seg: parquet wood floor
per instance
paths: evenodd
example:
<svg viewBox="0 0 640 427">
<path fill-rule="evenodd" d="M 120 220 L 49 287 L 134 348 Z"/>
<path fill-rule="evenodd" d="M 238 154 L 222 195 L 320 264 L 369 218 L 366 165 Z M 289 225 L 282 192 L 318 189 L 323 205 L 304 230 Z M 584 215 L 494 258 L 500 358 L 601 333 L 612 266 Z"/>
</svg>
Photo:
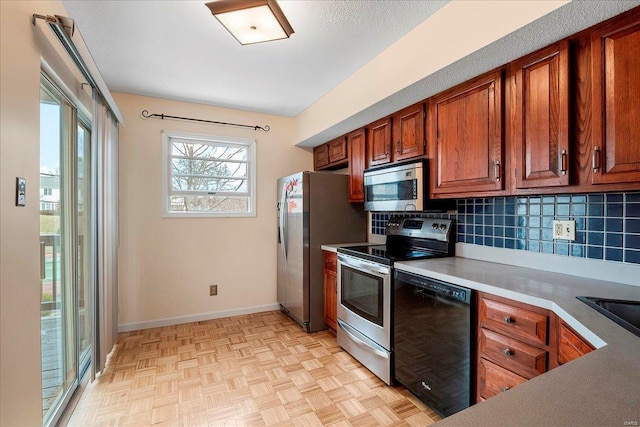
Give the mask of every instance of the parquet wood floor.
<svg viewBox="0 0 640 427">
<path fill-rule="evenodd" d="M 88 385 L 69 422 L 70 426 L 282 426 L 425 426 L 440 420 L 438 416 L 402 387 L 388 387 L 337 345 L 335 335 L 329 331 L 307 334 L 293 321 L 278 311 L 268 312 L 144 330 L 120 334 L 104 373 Z"/>
</svg>

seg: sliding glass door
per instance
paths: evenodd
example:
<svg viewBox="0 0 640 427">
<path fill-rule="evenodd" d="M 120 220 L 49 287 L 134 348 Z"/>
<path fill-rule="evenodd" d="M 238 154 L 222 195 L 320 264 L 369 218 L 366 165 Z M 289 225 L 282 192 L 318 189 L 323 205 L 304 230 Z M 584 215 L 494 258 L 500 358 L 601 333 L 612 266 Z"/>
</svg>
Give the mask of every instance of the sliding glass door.
<svg viewBox="0 0 640 427">
<path fill-rule="evenodd" d="M 42 405 L 44 425 L 55 423 L 59 417 L 90 361 L 91 325 L 91 282 L 93 263 L 90 256 L 91 216 L 91 186 L 90 127 L 82 120 L 72 102 L 61 93 L 44 75 L 41 84 L 40 112 L 40 233 L 41 279 L 41 339 L 42 361 Z"/>
<path fill-rule="evenodd" d="M 77 338 L 79 362 L 79 378 L 83 376 L 89 366 L 91 359 L 92 327 L 92 284 L 94 264 L 92 260 L 92 220 L 91 201 L 93 193 L 91 188 L 92 182 L 91 135 L 89 127 L 84 121 L 80 120 L 77 129 L 77 140 L 75 157 L 76 167 L 75 181 L 77 198 L 75 211 L 76 217 L 76 248 L 77 282 L 76 286 L 77 292 L 77 325 L 78 329 Z"/>
</svg>

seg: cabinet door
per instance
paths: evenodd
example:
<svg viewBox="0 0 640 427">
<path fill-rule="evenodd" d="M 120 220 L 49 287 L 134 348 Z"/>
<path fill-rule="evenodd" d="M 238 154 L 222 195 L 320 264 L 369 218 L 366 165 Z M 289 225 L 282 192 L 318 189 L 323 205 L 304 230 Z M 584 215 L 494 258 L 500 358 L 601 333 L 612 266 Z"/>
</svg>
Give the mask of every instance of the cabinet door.
<svg viewBox="0 0 640 427">
<path fill-rule="evenodd" d="M 335 272 L 325 269 L 324 272 L 324 321 L 331 329 L 335 331 L 337 326 L 337 278 Z"/>
<path fill-rule="evenodd" d="M 425 154 L 424 120 L 425 121 L 424 104 L 420 103 L 401 110 L 392 116 L 392 130 L 395 149 L 394 157 L 395 161 L 399 161 L 421 156 Z"/>
<path fill-rule="evenodd" d="M 559 327 L 558 363 L 561 364 L 567 363 L 579 357 L 592 351 L 593 348 L 567 325 L 563 322 L 560 322 Z"/>
<path fill-rule="evenodd" d="M 329 163 L 333 164 L 347 160 L 347 155 L 348 149 L 345 135 L 329 142 Z"/>
<path fill-rule="evenodd" d="M 373 166 L 388 163 L 391 161 L 392 144 L 391 135 L 391 118 L 387 117 L 371 124 L 367 127 L 369 139 L 367 150 L 367 155 L 369 166 Z"/>
<path fill-rule="evenodd" d="M 434 161 L 432 169 L 433 194 L 485 192 L 503 190 L 503 167 L 502 104 L 502 71 L 500 70 L 480 77 L 443 93 L 431 99 L 429 105 L 430 137 L 435 146 L 433 151 Z"/>
<path fill-rule="evenodd" d="M 366 130 L 363 128 L 348 134 L 349 166 L 349 202 L 364 202 L 364 170 L 366 167 L 366 160 L 365 156 L 366 146 Z"/>
<path fill-rule="evenodd" d="M 324 251 L 324 268 L 323 272 L 324 282 L 324 321 L 331 329 L 336 330 L 337 308 L 337 254 L 329 251 Z"/>
<path fill-rule="evenodd" d="M 323 144 L 313 149 L 314 163 L 314 170 L 318 170 L 323 168 L 329 165 L 329 149 L 328 144 Z"/>
<path fill-rule="evenodd" d="M 568 41 L 564 40 L 515 62 L 512 67 L 515 81 L 515 96 L 512 134 L 515 150 L 516 184 L 517 188 L 530 188 L 556 186 L 569 185 L 569 58 Z"/>
<path fill-rule="evenodd" d="M 591 37 L 592 49 L 592 95 L 593 109 L 592 126 L 593 130 L 592 149 L 593 183 L 600 184 L 640 181 L 640 22 L 640 14 L 635 13 L 594 32 Z"/>
</svg>

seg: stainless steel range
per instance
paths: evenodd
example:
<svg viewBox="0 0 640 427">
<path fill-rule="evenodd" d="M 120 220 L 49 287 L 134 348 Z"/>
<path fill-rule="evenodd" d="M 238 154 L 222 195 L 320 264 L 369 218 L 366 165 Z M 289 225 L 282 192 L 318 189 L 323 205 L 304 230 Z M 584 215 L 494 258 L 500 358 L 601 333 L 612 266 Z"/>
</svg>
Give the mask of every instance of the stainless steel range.
<svg viewBox="0 0 640 427">
<path fill-rule="evenodd" d="M 393 266 L 394 262 L 454 255 L 453 221 L 445 219 L 419 218 L 400 218 L 394 217 L 389 220 L 386 227 L 387 241 L 385 245 L 346 247 L 338 249 L 338 304 L 337 311 L 338 319 L 337 338 L 339 345 L 390 386 L 393 382 L 393 342 L 392 337 L 393 305 Z"/>
</svg>

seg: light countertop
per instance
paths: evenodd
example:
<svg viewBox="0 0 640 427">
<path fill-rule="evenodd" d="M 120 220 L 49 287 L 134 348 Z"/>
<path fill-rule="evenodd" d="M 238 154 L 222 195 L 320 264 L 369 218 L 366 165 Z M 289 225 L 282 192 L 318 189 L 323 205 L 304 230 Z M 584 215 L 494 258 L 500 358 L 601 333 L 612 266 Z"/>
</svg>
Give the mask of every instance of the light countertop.
<svg viewBox="0 0 640 427">
<path fill-rule="evenodd" d="M 359 243 L 353 243 L 333 244 L 329 244 L 321 245 L 321 249 L 326 251 L 333 252 L 337 252 L 337 249 L 340 247 L 359 246 L 363 246 L 378 245 L 378 243 L 368 242 L 363 242 Z"/>
<path fill-rule="evenodd" d="M 640 424 L 640 339 L 576 298 L 583 295 L 616 299 L 640 300 L 640 287 L 574 276 L 459 257 L 444 258 L 394 263 L 396 269 L 436 279 L 548 309 L 554 312 L 594 346 L 597 350 L 530 380 L 508 391 L 442 420 L 437 426 L 562 426 L 574 425 L 589 426 L 619 426 Z"/>
</svg>

